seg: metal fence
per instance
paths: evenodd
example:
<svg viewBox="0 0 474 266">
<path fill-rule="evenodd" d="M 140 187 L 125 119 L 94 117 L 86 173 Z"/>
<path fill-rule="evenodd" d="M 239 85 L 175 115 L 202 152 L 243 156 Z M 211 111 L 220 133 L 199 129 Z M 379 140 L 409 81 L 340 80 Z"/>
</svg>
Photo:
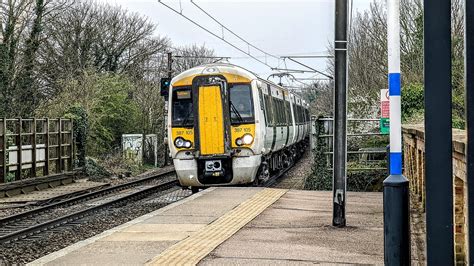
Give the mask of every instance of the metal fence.
<svg viewBox="0 0 474 266">
<path fill-rule="evenodd" d="M 39 119 L 32 118 L 28 119 L 16 118 L 18 119 L 8 119 L 4 118 L 0 120 L 0 183 L 16 181 L 27 178 L 69 172 L 73 170 L 74 150 L 73 127 L 73 121 L 69 119 L 57 118 L 59 119 L 51 119 L 47 118 Z"/>
<path fill-rule="evenodd" d="M 367 167 L 348 167 L 347 170 L 352 172 L 359 171 L 388 170 L 386 166 L 382 167 L 378 166 L 387 162 L 387 156 L 388 135 L 377 132 L 380 128 L 379 124 L 381 120 L 377 119 L 358 119 L 348 118 L 348 132 L 347 136 L 350 142 L 352 138 L 373 138 L 383 136 L 387 136 L 384 145 L 376 147 L 362 147 L 364 146 L 353 147 L 357 145 L 349 145 L 350 150 L 347 151 L 348 157 L 348 162 L 352 162 Z M 329 117 L 313 117 L 312 136 L 312 148 L 314 151 L 319 143 L 324 145 L 324 150 L 323 152 L 326 156 L 326 162 L 328 169 L 332 171 L 333 156 L 333 118 Z"/>
</svg>

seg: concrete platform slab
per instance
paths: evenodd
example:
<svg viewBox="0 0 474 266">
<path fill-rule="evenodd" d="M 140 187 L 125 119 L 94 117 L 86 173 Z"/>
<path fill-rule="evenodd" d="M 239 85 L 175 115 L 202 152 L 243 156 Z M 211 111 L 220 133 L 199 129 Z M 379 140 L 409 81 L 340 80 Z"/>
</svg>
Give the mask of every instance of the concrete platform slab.
<svg viewBox="0 0 474 266">
<path fill-rule="evenodd" d="M 12 203 L 29 202 L 34 202 L 45 201 L 57 198 L 68 194 L 84 192 L 91 189 L 96 189 L 108 185 L 107 183 L 88 181 L 82 182 L 76 182 L 65 185 L 58 186 L 53 188 L 30 192 L 26 194 L 21 194 L 9 197 L 0 198 L 0 204 Z"/>
<path fill-rule="evenodd" d="M 62 265 L 66 266 L 81 265 L 99 265 L 103 266 L 128 265 L 142 265 L 154 257 L 154 254 L 159 254 L 171 245 L 177 242 L 175 241 L 144 242 L 140 241 L 103 241 L 90 244 L 81 249 L 69 253 L 65 256 L 59 257 L 53 261 L 47 262 L 42 265 Z"/>
<path fill-rule="evenodd" d="M 299 191 L 290 190 L 274 204 L 268 208 L 255 219 L 208 255 L 200 264 L 205 265 L 241 264 L 245 265 L 304 264 L 383 264 L 383 226 L 382 197 L 381 193 L 348 193 L 347 215 L 348 227 L 340 229 L 330 226 L 332 221 L 332 213 L 331 192 Z"/>
<path fill-rule="evenodd" d="M 172 262 L 179 264 L 187 264 L 186 259 L 206 250 L 205 254 L 196 261 L 203 265 L 295 265 L 318 264 L 383 264 L 383 232 L 382 193 L 348 193 L 347 216 L 348 228 L 335 228 L 331 226 L 332 214 L 331 192 L 271 190 L 268 194 L 264 188 L 211 188 L 118 227 L 37 260 L 30 265 L 138 265 L 160 263 L 160 255 L 174 253 Z M 263 208 L 257 205 L 260 200 L 268 202 Z M 253 212 L 257 216 L 246 221 Z M 183 248 L 182 252 L 175 252 L 179 248 Z"/>
</svg>

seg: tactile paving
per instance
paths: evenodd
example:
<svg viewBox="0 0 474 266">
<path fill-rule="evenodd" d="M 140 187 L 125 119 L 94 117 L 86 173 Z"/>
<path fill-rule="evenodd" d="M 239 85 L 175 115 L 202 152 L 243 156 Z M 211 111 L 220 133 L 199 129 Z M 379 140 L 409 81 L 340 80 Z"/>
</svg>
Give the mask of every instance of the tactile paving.
<svg viewBox="0 0 474 266">
<path fill-rule="evenodd" d="M 149 265 L 195 265 L 222 243 L 238 231 L 286 193 L 288 190 L 278 189 L 272 189 L 268 188 L 259 192 L 232 210 L 228 212 L 212 223 L 199 230 L 194 234 L 170 247 L 164 251 L 159 255 L 146 264 Z"/>
</svg>

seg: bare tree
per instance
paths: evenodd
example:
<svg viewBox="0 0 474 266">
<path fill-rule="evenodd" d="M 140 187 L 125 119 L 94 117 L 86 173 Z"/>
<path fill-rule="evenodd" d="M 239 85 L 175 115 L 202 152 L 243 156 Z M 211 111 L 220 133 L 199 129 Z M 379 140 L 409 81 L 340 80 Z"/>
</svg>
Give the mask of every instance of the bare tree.
<svg viewBox="0 0 474 266">
<path fill-rule="evenodd" d="M 173 64 L 174 62 L 173 70 L 175 73 L 179 73 L 196 66 L 208 63 L 216 62 L 216 58 L 207 58 L 214 56 L 214 51 L 207 48 L 203 45 L 199 46 L 200 45 L 193 44 L 195 45 L 178 47 L 173 49 L 174 54 L 182 57 L 178 58 L 175 58 Z"/>
<path fill-rule="evenodd" d="M 107 5 L 100 5 L 93 2 L 80 2 L 58 15 L 54 19 L 45 29 L 46 35 L 45 44 L 40 52 L 41 64 L 43 79 L 47 85 L 45 93 L 51 97 L 61 89 L 57 82 L 61 77 L 79 75 L 90 66 L 100 72 L 109 72 L 123 74 L 138 79 L 143 78 L 143 68 L 155 55 L 168 50 L 169 42 L 167 38 L 157 37 L 153 35 L 156 28 L 148 19 L 137 14 L 129 12 L 120 8 Z"/>
<path fill-rule="evenodd" d="M 4 115 L 16 116 L 14 115 L 30 115 L 39 101 L 37 100 L 39 83 L 36 77 L 37 70 L 36 66 L 37 52 L 41 44 L 44 25 L 54 12 L 61 9 L 71 1 L 63 0 L 6 0 L 0 3 L 0 80 L 1 78 L 0 87 L 2 99 L 1 113 Z"/>
</svg>

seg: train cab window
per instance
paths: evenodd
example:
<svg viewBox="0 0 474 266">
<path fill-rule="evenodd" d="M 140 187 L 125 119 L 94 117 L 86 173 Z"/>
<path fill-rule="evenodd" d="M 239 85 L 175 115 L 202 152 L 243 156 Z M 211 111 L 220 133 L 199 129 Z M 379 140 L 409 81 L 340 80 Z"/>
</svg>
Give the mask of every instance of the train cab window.
<svg viewBox="0 0 474 266">
<path fill-rule="evenodd" d="M 191 88 L 187 87 L 177 88 L 173 89 L 172 100 L 172 127 L 192 127 L 194 124 L 194 114 L 192 98 Z"/>
<path fill-rule="evenodd" d="M 231 123 L 234 124 L 250 123 L 254 123 L 254 112 L 252 96 L 251 89 L 250 85 L 246 84 L 235 84 L 230 86 L 229 90 L 230 92 L 230 105 Z"/>
</svg>

